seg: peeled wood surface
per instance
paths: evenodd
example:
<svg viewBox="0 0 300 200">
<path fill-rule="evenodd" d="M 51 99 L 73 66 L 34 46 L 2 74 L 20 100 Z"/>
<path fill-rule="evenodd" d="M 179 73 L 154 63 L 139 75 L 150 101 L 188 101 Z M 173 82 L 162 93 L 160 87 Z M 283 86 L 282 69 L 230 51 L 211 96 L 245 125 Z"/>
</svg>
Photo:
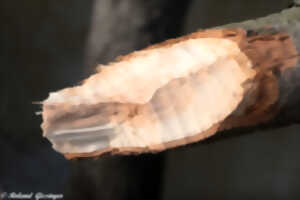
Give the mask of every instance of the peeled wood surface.
<svg viewBox="0 0 300 200">
<path fill-rule="evenodd" d="M 218 130 L 255 125 L 268 121 L 277 117 L 280 113 L 284 112 L 287 100 L 282 84 L 282 77 L 286 77 L 286 74 L 291 70 L 295 70 L 298 60 L 298 54 L 296 49 L 294 37 L 284 31 L 280 32 L 271 28 L 267 29 L 258 29 L 257 33 L 252 31 L 245 31 L 241 29 L 231 29 L 211 30 L 203 31 L 176 39 L 170 40 L 161 44 L 151 46 L 147 49 L 152 49 L 164 46 L 168 46 L 183 40 L 200 37 L 206 37 L 227 38 L 237 43 L 241 49 L 251 61 L 256 72 L 256 76 L 252 79 L 247 87 L 247 91 L 244 96 L 243 100 L 239 106 L 225 121 L 221 121 L 213 126 L 209 129 L 195 135 L 172 141 L 149 147 L 108 148 L 88 153 L 64 153 L 67 158 L 91 156 L 101 155 L 105 153 L 130 154 L 132 153 L 155 152 L 165 150 L 165 149 L 195 142 L 214 134 Z M 129 58 L 135 54 L 131 54 L 127 56 L 119 58 L 120 60 Z"/>
<path fill-rule="evenodd" d="M 74 93 L 80 92 L 80 88 L 68 89 L 53 95 L 44 102 L 43 116 L 44 120 L 43 127 L 45 136 L 53 142 L 56 149 L 68 154 L 77 154 L 82 152 L 89 154 L 96 150 L 100 154 L 107 152 L 122 153 L 127 152 L 138 153 L 146 151 L 160 151 L 172 146 L 189 143 L 187 138 L 200 132 L 198 138 L 207 137 L 206 131 L 216 123 L 224 120 L 236 107 L 242 99 L 244 91 L 241 84 L 246 80 L 253 77 L 254 71 L 250 69 L 249 61 L 236 44 L 227 40 L 211 39 L 203 39 L 203 47 L 199 46 L 197 48 L 204 48 L 202 53 L 207 52 L 208 58 L 203 57 L 197 65 L 202 64 L 204 68 L 179 78 L 175 79 L 158 89 L 151 99 L 147 104 L 101 103 L 101 95 L 99 99 L 101 104 L 77 104 L 81 99 L 70 100 Z M 93 128 L 96 126 L 108 124 L 106 131 Z M 156 70 L 173 70 L 172 64 L 164 68 Z M 198 40 L 187 40 L 197 47 Z M 212 59 L 217 59 L 210 64 L 206 62 Z M 66 102 L 62 101 L 61 96 L 66 98 Z M 183 62 L 183 69 L 187 67 Z M 174 44 L 171 48 L 177 48 Z M 210 55 L 211 49 L 214 53 Z M 224 47 L 221 46 L 224 40 Z M 200 33 L 198 38 L 202 38 Z M 128 72 L 129 76 L 133 72 Z"/>
</svg>

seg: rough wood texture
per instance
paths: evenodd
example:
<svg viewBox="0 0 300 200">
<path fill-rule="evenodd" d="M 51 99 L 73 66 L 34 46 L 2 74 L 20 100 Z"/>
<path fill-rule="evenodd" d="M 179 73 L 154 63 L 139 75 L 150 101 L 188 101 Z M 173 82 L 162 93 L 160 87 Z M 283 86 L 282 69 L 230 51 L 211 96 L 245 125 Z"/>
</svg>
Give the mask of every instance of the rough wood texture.
<svg viewBox="0 0 300 200">
<path fill-rule="evenodd" d="M 195 40 L 186 39 L 182 42 L 171 45 L 164 45 L 164 48 L 149 48 L 145 51 L 136 52 L 123 58 L 124 62 L 120 62 L 118 67 L 113 64 L 99 73 L 85 81 L 82 86 L 63 90 L 52 94 L 43 104 L 43 128 L 45 136 L 53 142 L 54 148 L 63 153 L 90 153 L 96 150 L 102 153 L 109 151 L 120 152 L 130 151 L 134 152 L 149 151 L 160 151 L 172 146 L 177 146 L 183 144 L 187 137 L 193 136 L 199 132 L 197 138 L 206 137 L 206 131 L 216 123 L 224 120 L 237 106 L 242 99 L 246 85 L 241 85 L 248 79 L 252 79 L 255 73 L 246 57 L 240 50 L 236 42 L 215 37 L 203 38 L 201 32 Z M 113 88 L 100 83 L 96 80 L 102 80 L 112 83 L 108 80 L 115 80 Z M 158 59 L 153 66 L 148 60 L 158 54 Z M 123 69 L 128 73 L 118 75 L 118 68 Z M 173 57 L 173 53 L 180 53 L 178 58 Z M 135 70 L 141 75 L 135 78 Z M 138 85 L 144 85 L 141 92 Z M 150 63 L 149 71 L 142 72 L 147 69 Z M 135 81 L 137 85 L 131 84 Z M 126 66 L 129 62 L 130 66 Z M 115 84 L 120 80 L 119 84 Z"/>
<path fill-rule="evenodd" d="M 112 147 L 86 153 L 65 153 L 66 158 L 97 156 L 105 153 L 118 154 L 127 154 L 149 152 L 158 152 L 170 148 L 187 144 L 198 141 L 212 135 L 219 130 L 228 129 L 238 127 L 246 127 L 260 124 L 272 120 L 276 122 L 289 123 L 298 122 L 297 112 L 299 115 L 299 110 L 294 108 L 299 101 L 299 98 L 295 91 L 299 90 L 300 83 L 297 79 L 297 74 L 299 77 L 299 68 L 297 47 L 299 51 L 297 34 L 300 26 L 293 14 L 298 9 L 294 8 L 279 14 L 254 21 L 246 22 L 242 24 L 235 24 L 230 26 L 240 28 L 230 29 L 226 28 L 201 31 L 193 34 L 176 39 L 169 40 L 160 44 L 151 46 L 146 49 L 152 49 L 164 47 L 169 47 L 181 41 L 198 38 L 222 38 L 234 41 L 251 62 L 256 72 L 255 78 L 250 78 L 245 86 L 245 93 L 242 101 L 238 107 L 228 118 L 219 122 L 207 130 L 192 136 L 190 136 L 150 146 L 142 147 L 128 147 L 116 148 Z M 282 20 L 286 20 L 290 23 L 295 23 L 293 28 L 287 27 L 285 22 L 284 25 L 272 24 L 269 19 L 275 19 L 276 24 Z M 131 59 L 136 56 L 136 52 L 119 58 L 119 61 Z M 70 115 L 62 114 L 65 118 L 71 119 L 75 115 L 71 111 Z M 80 127 L 80 124 L 85 122 L 79 122 L 75 125 Z M 293 16 L 292 21 L 289 16 Z M 64 119 L 59 117 L 60 121 Z M 290 111 L 293 107 L 293 112 Z"/>
<path fill-rule="evenodd" d="M 267 126 L 280 126 L 287 125 L 295 123 L 300 123 L 300 105 L 299 107 L 300 99 L 300 94 L 299 96 L 300 88 L 300 63 L 298 59 L 298 63 L 291 68 L 281 71 L 276 72 L 276 75 L 279 79 L 279 99 L 277 102 L 277 106 L 280 110 L 273 120 L 268 123 Z M 267 33 L 282 32 L 288 34 L 291 38 L 293 43 L 296 47 L 297 51 L 300 52 L 300 7 L 294 7 L 286 10 L 284 10 L 280 13 L 273 14 L 269 16 L 253 20 L 249 20 L 244 22 L 229 24 L 222 27 L 225 28 L 231 28 L 238 27 L 243 28 L 247 30 L 253 30 L 259 33 Z M 278 59 L 277 63 L 280 65 L 282 61 Z M 287 52 L 283 51 L 283 55 Z M 297 53 L 298 58 L 300 53 Z"/>
</svg>

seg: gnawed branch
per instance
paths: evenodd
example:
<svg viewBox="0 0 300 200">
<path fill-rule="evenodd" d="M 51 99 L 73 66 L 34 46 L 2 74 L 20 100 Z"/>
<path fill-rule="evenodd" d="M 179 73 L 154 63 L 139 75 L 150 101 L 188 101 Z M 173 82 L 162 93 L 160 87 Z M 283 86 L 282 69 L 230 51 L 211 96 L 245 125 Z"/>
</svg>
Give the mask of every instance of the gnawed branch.
<svg viewBox="0 0 300 200">
<path fill-rule="evenodd" d="M 167 149 L 199 141 L 214 134 L 218 131 L 239 127 L 249 127 L 280 119 L 281 123 L 288 123 L 297 122 L 297 105 L 299 98 L 296 92 L 299 87 L 300 81 L 296 79 L 299 74 L 298 59 L 299 55 L 300 25 L 300 9 L 292 8 L 281 13 L 253 21 L 230 25 L 215 29 L 204 30 L 176 39 L 172 39 L 119 58 L 108 66 L 100 66 L 98 73 L 85 80 L 82 85 L 52 93 L 43 103 L 43 122 L 42 126 L 45 136 L 52 142 L 55 149 L 69 158 L 101 155 L 106 153 L 119 154 L 128 154 L 148 152 L 158 152 Z"/>
</svg>

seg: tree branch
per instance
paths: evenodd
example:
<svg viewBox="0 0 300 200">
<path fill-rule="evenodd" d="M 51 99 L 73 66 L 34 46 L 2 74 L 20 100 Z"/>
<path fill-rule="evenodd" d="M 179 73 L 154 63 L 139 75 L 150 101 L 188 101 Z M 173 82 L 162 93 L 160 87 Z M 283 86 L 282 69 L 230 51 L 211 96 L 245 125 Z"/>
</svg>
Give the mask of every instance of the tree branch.
<svg viewBox="0 0 300 200">
<path fill-rule="evenodd" d="M 54 144 L 54 148 L 69 158 L 78 157 L 95 156 L 108 153 L 115 154 L 127 154 L 149 152 L 158 152 L 167 149 L 199 141 L 212 135 L 219 131 L 235 128 L 249 127 L 264 124 L 281 125 L 299 122 L 300 110 L 297 105 L 300 101 L 297 92 L 300 88 L 299 72 L 300 24 L 300 8 L 292 8 L 281 13 L 259 19 L 201 31 L 176 39 L 172 39 L 126 56 L 119 57 L 115 62 L 106 67 L 100 66 L 98 73 L 85 80 L 82 85 L 52 93 L 43 103 L 43 122 L 42 126 L 45 136 Z"/>
</svg>

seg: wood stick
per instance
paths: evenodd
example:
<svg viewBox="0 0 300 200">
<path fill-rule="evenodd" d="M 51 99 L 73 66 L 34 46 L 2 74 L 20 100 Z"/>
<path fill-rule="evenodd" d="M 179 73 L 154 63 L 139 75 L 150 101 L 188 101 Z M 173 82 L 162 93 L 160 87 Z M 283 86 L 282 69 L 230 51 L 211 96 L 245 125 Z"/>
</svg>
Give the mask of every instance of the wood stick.
<svg viewBox="0 0 300 200">
<path fill-rule="evenodd" d="M 281 13 L 259 19 L 196 32 L 192 34 L 151 46 L 143 50 L 120 57 L 113 63 L 106 67 L 100 66 L 98 73 L 85 80 L 82 85 L 52 93 L 43 103 L 43 122 L 42 127 L 45 135 L 53 144 L 55 149 L 69 158 L 97 156 L 107 154 L 137 154 L 147 152 L 158 152 L 171 148 L 188 144 L 199 141 L 212 135 L 219 131 L 267 124 L 287 124 L 299 122 L 300 111 L 297 105 L 300 101 L 297 93 L 300 89 L 299 71 L 300 25 L 300 8 L 292 8 Z"/>
</svg>

